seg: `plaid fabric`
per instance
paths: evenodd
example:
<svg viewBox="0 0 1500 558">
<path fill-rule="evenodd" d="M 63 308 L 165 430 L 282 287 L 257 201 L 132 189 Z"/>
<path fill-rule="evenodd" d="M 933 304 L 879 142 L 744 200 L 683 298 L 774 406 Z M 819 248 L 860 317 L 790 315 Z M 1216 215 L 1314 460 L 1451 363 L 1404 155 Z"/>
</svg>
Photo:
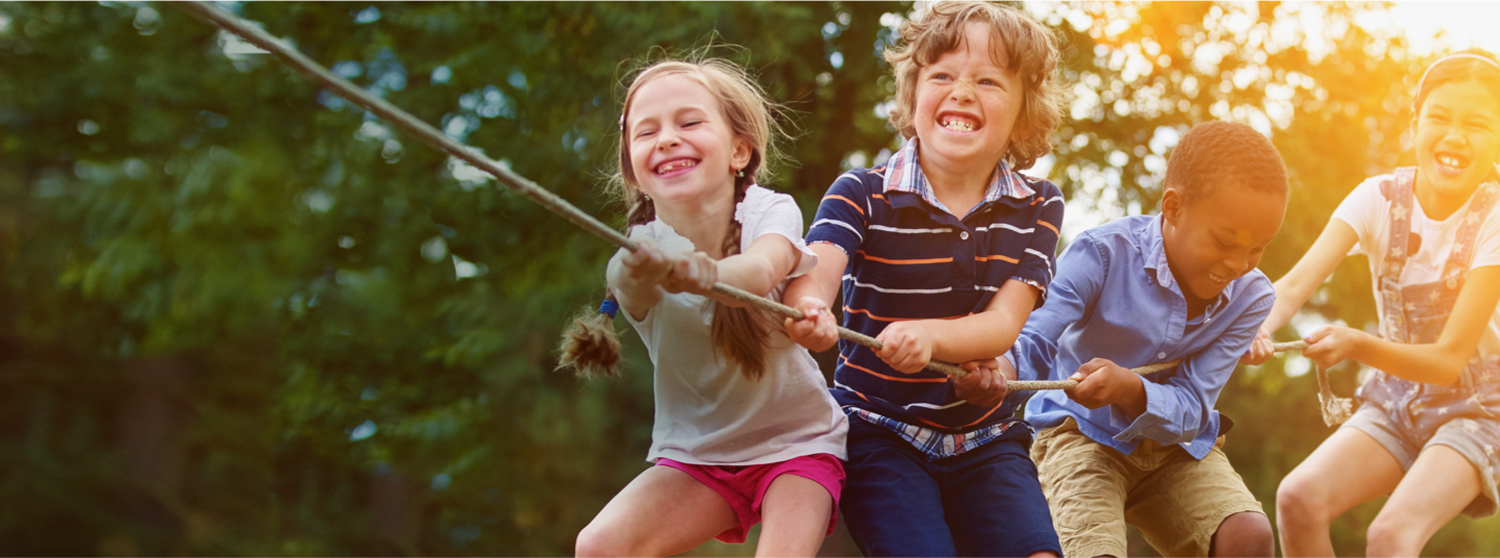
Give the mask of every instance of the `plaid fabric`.
<svg viewBox="0 0 1500 558">
<path fill-rule="evenodd" d="M 849 415 L 890 430 L 922 452 L 932 461 L 958 455 L 979 447 L 1001 436 L 1012 427 L 1018 425 L 1024 426 L 1035 435 L 1035 430 L 1025 421 L 1012 417 L 967 433 L 947 434 L 907 424 L 865 409 L 845 405 L 844 410 Z"/>
<path fill-rule="evenodd" d="M 917 162 L 918 139 L 913 137 L 888 161 L 884 187 L 885 192 L 898 191 L 914 193 L 919 195 L 930 204 L 945 211 L 953 213 L 938 200 L 929 185 Z M 1005 160 L 1001 159 L 995 169 L 985 196 L 986 203 L 996 201 L 1003 197 L 1026 199 L 1035 195 L 1035 191 L 1025 184 L 1019 173 L 1012 171 Z"/>
</svg>

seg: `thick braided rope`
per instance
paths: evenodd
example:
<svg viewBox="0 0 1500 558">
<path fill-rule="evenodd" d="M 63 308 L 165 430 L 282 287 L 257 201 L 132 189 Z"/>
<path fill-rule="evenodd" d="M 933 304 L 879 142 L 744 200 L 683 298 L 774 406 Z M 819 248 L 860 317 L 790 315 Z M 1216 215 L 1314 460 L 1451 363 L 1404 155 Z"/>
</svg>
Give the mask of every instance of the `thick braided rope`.
<svg viewBox="0 0 1500 558">
<path fill-rule="evenodd" d="M 1022 391 L 1056 389 L 1069 390 L 1077 386 L 1077 382 L 1072 380 L 1062 380 L 1060 381 L 1020 381 L 1008 382 L 1007 387 L 1012 391 Z M 1134 373 L 1141 375 L 1149 374 L 1169 369 L 1180 364 L 1181 359 L 1158 363 L 1156 363 L 1130 369 Z M 1273 351 L 1277 353 L 1292 351 L 1301 351 L 1308 346 L 1306 342 L 1300 341 L 1277 343 L 1273 344 Z"/>
<path fill-rule="evenodd" d="M 622 248 L 634 251 L 638 246 L 627 237 L 531 181 L 505 168 L 471 148 L 444 135 L 431 126 L 385 100 L 375 97 L 347 80 L 334 74 L 277 38 L 213 4 L 202 2 L 174 2 L 173 5 L 200 19 L 216 25 L 275 55 L 312 82 L 374 113 L 405 133 L 438 150 L 446 152 L 494 176 L 503 184 L 517 191 L 583 229 Z M 798 310 L 722 283 L 715 283 L 714 292 L 764 311 L 798 320 L 804 315 Z M 882 345 L 873 338 L 844 328 L 838 328 L 839 337 L 876 350 Z M 930 361 L 927 368 L 955 377 L 966 376 L 966 371 L 950 362 Z"/>
</svg>

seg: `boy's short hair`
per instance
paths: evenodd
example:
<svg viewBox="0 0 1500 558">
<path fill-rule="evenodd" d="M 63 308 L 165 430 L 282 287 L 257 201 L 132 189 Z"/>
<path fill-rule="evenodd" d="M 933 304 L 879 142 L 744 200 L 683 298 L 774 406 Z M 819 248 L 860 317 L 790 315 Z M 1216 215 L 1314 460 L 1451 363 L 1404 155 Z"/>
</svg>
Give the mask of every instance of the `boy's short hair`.
<svg viewBox="0 0 1500 558">
<path fill-rule="evenodd" d="M 970 22 L 988 23 L 992 31 L 992 49 L 1003 45 L 1009 55 L 1007 60 L 999 59 L 997 51 L 990 54 L 997 64 L 1016 71 L 1023 85 L 1023 103 L 1011 133 L 1011 141 L 1005 155 L 1016 170 L 1026 169 L 1051 150 L 1051 135 L 1061 121 L 1063 93 L 1057 75 L 1060 53 L 1052 30 L 1022 10 L 987 2 L 965 0 L 935 3 L 899 26 L 900 43 L 885 50 L 884 57 L 893 67 L 896 84 L 896 106 L 889 118 L 903 137 L 914 137 L 913 113 L 915 109 L 917 82 L 920 69 L 933 63 L 941 56 L 961 46 L 966 24 Z"/>
<path fill-rule="evenodd" d="M 1284 163 L 1278 151 L 1265 136 L 1245 124 L 1219 121 L 1211 121 L 1195 125 L 1180 141 L 1169 157 L 1165 185 L 1177 189 L 1184 195 L 1184 202 L 1189 202 L 1226 189 L 1236 190 L 1243 189 L 1286 196 L 1288 192 L 1288 180 Z"/>
</svg>

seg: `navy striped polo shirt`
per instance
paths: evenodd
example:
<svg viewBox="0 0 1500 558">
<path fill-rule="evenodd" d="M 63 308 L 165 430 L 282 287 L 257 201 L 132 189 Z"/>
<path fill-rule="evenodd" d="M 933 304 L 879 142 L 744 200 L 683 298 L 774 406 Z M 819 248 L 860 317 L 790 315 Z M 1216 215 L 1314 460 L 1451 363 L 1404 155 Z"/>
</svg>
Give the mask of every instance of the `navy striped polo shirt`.
<svg viewBox="0 0 1500 558">
<path fill-rule="evenodd" d="M 957 318 L 983 311 L 1000 287 L 1013 278 L 1041 289 L 1040 306 L 1052 277 L 1064 204 L 1061 192 L 1053 183 L 1011 171 L 1002 159 L 983 202 L 961 219 L 944 209 L 928 187 L 916 161 L 915 141 L 911 141 L 883 167 L 847 171 L 834 182 L 821 202 L 806 242 L 824 242 L 838 247 L 850 257 L 842 281 L 844 327 L 875 337 L 890 323 L 903 320 Z M 833 395 L 841 406 L 863 408 L 911 425 L 949 433 L 966 432 L 1009 419 L 1024 396 L 1013 394 L 998 406 L 987 408 L 961 402 L 943 373 L 927 370 L 908 375 L 892 369 L 871 350 L 841 339 Z"/>
</svg>

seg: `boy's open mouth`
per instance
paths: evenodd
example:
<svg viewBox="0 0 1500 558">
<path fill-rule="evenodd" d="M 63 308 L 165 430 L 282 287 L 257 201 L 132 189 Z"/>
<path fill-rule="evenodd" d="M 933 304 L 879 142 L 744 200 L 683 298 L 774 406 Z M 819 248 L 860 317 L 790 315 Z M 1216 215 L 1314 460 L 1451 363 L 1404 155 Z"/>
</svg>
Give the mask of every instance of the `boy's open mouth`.
<svg viewBox="0 0 1500 558">
<path fill-rule="evenodd" d="M 979 129 L 981 126 L 977 119 L 966 115 L 951 113 L 939 114 L 937 121 L 940 126 L 946 129 L 953 131 L 967 132 Z"/>
<path fill-rule="evenodd" d="M 1207 275 L 1211 282 L 1217 285 L 1222 285 L 1226 284 L 1234 278 L 1230 277 L 1226 277 L 1215 274 L 1210 272 Z"/>
</svg>

